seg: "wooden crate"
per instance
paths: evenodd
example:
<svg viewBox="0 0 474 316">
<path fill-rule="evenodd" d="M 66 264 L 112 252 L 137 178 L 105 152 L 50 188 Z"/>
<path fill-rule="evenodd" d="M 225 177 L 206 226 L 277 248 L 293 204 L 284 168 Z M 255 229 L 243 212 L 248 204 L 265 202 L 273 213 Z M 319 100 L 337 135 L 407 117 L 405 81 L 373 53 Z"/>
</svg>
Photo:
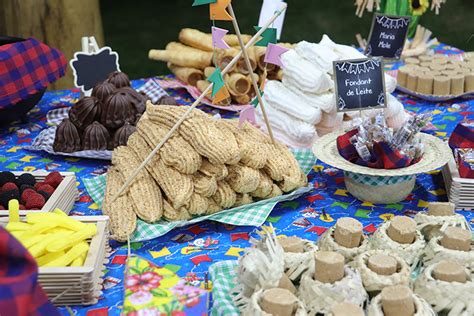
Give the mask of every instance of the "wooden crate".
<svg viewBox="0 0 474 316">
<path fill-rule="evenodd" d="M 461 178 L 454 158 L 453 158 L 443 167 L 442 171 L 446 189 L 447 194 L 450 202 L 454 203 L 457 209 L 470 210 L 468 211 L 474 210 L 474 179 L 465 178 Z"/>
<path fill-rule="evenodd" d="M 51 301 L 57 306 L 72 305 L 91 305 L 96 304 L 102 287 L 104 270 L 107 259 L 110 253 L 109 243 L 108 224 L 109 218 L 106 216 L 72 216 L 70 217 L 85 223 L 93 223 L 97 225 L 97 232 L 95 236 L 88 240 L 90 246 L 88 254 L 82 267 L 39 267 L 38 280 Z M 8 218 L 0 218 L 0 225 L 5 226 L 8 222 Z"/>
<path fill-rule="evenodd" d="M 74 172 L 60 172 L 61 176 L 64 177 L 62 181 L 45 204 L 41 210 L 20 210 L 20 215 L 24 215 L 30 212 L 36 212 L 43 211 L 48 212 L 52 211 L 56 208 L 60 209 L 68 215 L 72 208 L 73 207 L 78 195 L 78 191 L 76 185 L 76 177 Z M 44 171 L 34 171 L 30 172 L 36 179 L 39 182 L 44 180 L 49 173 L 50 172 Z M 8 210 L 0 210 L 0 217 L 8 216 L 9 213 Z M 12 172 L 17 177 L 25 172 Z"/>
</svg>

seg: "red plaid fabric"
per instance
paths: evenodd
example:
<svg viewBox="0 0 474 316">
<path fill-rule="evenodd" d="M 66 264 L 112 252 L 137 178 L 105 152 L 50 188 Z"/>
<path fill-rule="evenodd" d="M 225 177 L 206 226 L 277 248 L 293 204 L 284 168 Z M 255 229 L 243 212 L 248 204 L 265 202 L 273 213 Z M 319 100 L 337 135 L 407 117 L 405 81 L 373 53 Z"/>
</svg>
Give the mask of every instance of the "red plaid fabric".
<svg viewBox="0 0 474 316">
<path fill-rule="evenodd" d="M 13 105 L 33 94 L 47 87 L 47 85 L 64 76 L 67 64 L 64 55 L 59 50 L 51 48 L 33 38 L 23 41 L 0 46 L 0 108 Z"/>
<path fill-rule="evenodd" d="M 463 123 L 459 123 L 455 128 L 452 134 L 449 139 L 449 144 L 450 148 L 454 151 L 459 148 L 474 148 L 474 127 Z M 462 155 L 455 155 L 456 161 L 458 168 L 459 173 L 461 178 L 474 178 L 474 170 L 471 169 L 470 164 L 463 160 Z"/>
<path fill-rule="evenodd" d="M 358 130 L 354 129 L 342 135 L 337 138 L 337 147 L 340 155 L 349 161 L 355 164 L 372 168 L 381 169 L 396 169 L 406 167 L 417 162 L 402 154 L 398 151 L 392 149 L 386 142 L 376 142 L 374 143 L 370 161 L 364 161 L 359 155 L 354 145 L 350 141 L 351 137 L 357 134 Z"/>
<path fill-rule="evenodd" d="M 27 250 L 10 234 L 0 226 L 0 316 L 53 316 L 60 315 L 59 311 L 49 302 L 47 297 L 43 290 L 37 281 L 38 273 L 38 268 L 35 260 Z"/>
</svg>

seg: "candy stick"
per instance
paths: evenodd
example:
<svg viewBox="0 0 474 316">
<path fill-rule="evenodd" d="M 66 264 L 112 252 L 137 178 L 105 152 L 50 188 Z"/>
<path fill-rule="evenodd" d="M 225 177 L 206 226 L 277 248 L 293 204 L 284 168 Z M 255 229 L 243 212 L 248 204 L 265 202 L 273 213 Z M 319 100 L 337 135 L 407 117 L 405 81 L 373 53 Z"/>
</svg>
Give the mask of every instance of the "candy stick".
<svg viewBox="0 0 474 316">
<path fill-rule="evenodd" d="M 174 133 L 180 126 L 193 110 L 212 89 L 213 84 L 210 84 L 201 94 L 188 109 L 183 115 L 168 132 L 161 141 L 157 144 L 153 150 L 148 156 L 141 164 L 128 178 L 116 194 L 111 199 L 110 203 L 113 203 L 129 186 L 135 178 L 141 171 L 151 160 L 164 144 Z M 259 38 L 264 31 L 285 11 L 287 6 L 286 3 L 282 3 L 282 8 L 276 12 L 267 22 L 250 40 L 246 45 L 244 51 L 255 44 L 259 39 Z M 224 75 L 230 70 L 243 54 L 241 50 L 225 68 L 222 72 L 222 75 Z M 259 94 L 257 89 L 256 93 Z"/>
<path fill-rule="evenodd" d="M 244 45 L 241 35 L 239 26 L 233 10 L 231 2 L 228 7 L 229 13 L 232 17 L 232 22 L 243 54 L 246 65 L 251 78 L 252 84 L 260 105 L 263 116 L 268 132 L 273 144 L 275 144 L 275 142 L 270 124 L 266 113 L 263 101 L 258 85 L 257 81 L 255 79 L 250 61 L 246 47 Z"/>
</svg>

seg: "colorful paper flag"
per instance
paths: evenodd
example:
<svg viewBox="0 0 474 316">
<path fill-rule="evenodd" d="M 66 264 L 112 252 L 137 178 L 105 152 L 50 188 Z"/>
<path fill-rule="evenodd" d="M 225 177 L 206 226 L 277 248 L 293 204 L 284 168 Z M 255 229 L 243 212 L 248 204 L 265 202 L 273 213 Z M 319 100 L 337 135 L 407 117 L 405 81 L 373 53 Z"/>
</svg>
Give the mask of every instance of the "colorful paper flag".
<svg viewBox="0 0 474 316">
<path fill-rule="evenodd" d="M 255 115 L 255 107 L 251 106 L 248 107 L 240 111 L 239 120 L 239 128 L 247 121 L 255 125 L 256 124 Z"/>
<path fill-rule="evenodd" d="M 259 102 L 258 97 L 255 97 L 251 102 L 250 104 L 254 106 L 253 107 L 257 108 L 256 107 L 258 106 Z M 259 89 L 260 95 L 263 97 L 264 92 L 263 91 Z"/>
<path fill-rule="evenodd" d="M 217 92 L 213 100 L 212 101 L 213 104 L 217 104 L 222 101 L 228 98 L 230 98 L 230 95 L 226 87 L 224 86 Z"/>
<path fill-rule="evenodd" d="M 211 29 L 212 35 L 212 39 L 213 47 L 215 47 L 223 49 L 228 49 L 231 47 L 224 41 L 224 37 L 228 32 L 228 30 L 216 27 L 213 26 Z"/>
<path fill-rule="evenodd" d="M 215 97 L 215 96 L 220 89 L 225 86 L 224 80 L 222 75 L 221 70 L 218 66 L 213 73 L 206 79 L 213 84 L 211 95 L 211 97 Z"/>
<path fill-rule="evenodd" d="M 217 0 L 194 0 L 193 4 L 191 5 L 194 6 L 198 6 L 202 5 L 209 4 L 217 2 Z"/>
<path fill-rule="evenodd" d="M 272 43 L 269 43 L 267 47 L 265 56 L 264 61 L 266 63 L 270 63 L 278 66 L 283 67 L 283 65 L 281 59 L 281 55 L 287 52 L 289 49 L 286 48 Z"/>
<path fill-rule="evenodd" d="M 276 44 L 277 42 L 276 29 L 274 28 L 267 28 L 261 35 L 262 39 L 260 41 L 255 44 L 255 46 L 260 46 L 265 47 L 270 43 Z M 262 27 L 256 26 L 254 26 L 255 30 L 258 32 L 261 28 Z"/>
<path fill-rule="evenodd" d="M 210 18 L 211 20 L 232 21 L 232 16 L 230 16 L 226 9 L 229 5 L 231 1 L 232 0 L 218 0 L 214 3 L 210 3 Z"/>
</svg>

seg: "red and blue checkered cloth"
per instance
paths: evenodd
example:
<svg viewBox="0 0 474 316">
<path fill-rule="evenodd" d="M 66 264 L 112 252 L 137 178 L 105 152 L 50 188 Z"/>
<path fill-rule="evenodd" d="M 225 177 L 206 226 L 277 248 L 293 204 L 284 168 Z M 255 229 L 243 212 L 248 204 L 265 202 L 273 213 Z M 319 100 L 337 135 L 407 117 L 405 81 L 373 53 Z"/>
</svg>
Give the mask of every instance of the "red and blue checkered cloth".
<svg viewBox="0 0 474 316">
<path fill-rule="evenodd" d="M 470 149 L 474 148 L 474 127 L 467 124 L 459 123 L 455 128 L 452 134 L 449 139 L 449 144 L 450 148 L 454 151 L 457 149 Z M 471 169 L 470 164 L 462 159 L 461 155 L 455 156 L 460 176 L 463 178 L 474 178 L 474 170 Z"/>
<path fill-rule="evenodd" d="M 337 147 L 340 155 L 349 161 L 355 164 L 372 168 L 381 169 L 395 169 L 407 167 L 417 162 L 396 150 L 394 150 L 385 142 L 374 142 L 370 161 L 364 161 L 359 155 L 355 147 L 350 141 L 351 137 L 357 134 L 359 130 L 355 129 L 342 135 L 337 138 Z"/>
<path fill-rule="evenodd" d="M 65 74 L 67 63 L 63 53 L 40 42 L 33 38 L 26 40 L 0 46 L 0 108 L 4 108 L 8 106 L 13 105 L 33 94 L 46 88 L 48 84 L 54 82 Z"/>
<path fill-rule="evenodd" d="M 10 234 L 0 226 L 0 316 L 53 316 L 60 315 L 59 311 L 49 302 L 47 297 L 43 290 L 37 281 L 38 275 L 38 267 L 35 260 L 27 250 Z"/>
</svg>

